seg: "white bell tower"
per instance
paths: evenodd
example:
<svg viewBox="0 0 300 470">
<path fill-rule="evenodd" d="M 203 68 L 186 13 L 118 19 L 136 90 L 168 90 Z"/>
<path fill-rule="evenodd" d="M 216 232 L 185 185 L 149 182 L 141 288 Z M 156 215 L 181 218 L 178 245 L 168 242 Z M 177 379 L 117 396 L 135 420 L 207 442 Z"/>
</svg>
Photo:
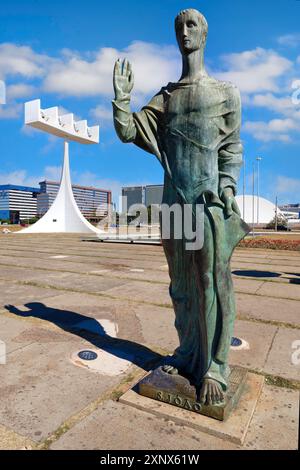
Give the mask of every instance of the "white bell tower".
<svg viewBox="0 0 300 470">
<path fill-rule="evenodd" d="M 69 143 L 65 140 L 64 147 L 64 158 L 61 178 L 59 190 L 55 199 L 52 205 L 45 215 L 33 225 L 26 228 L 17 233 L 23 234 L 30 233 L 90 233 L 101 234 L 103 232 L 95 227 L 85 219 L 78 207 L 73 194 L 70 174 L 69 157 Z M 34 127 L 63 138 L 85 144 L 92 144 L 99 143 L 99 126 L 88 128 L 87 121 L 74 122 L 74 118 L 73 114 L 68 114 L 59 116 L 57 107 L 50 108 L 42 110 L 40 106 L 40 100 L 35 100 L 30 102 L 25 103 L 25 124 Z"/>
</svg>

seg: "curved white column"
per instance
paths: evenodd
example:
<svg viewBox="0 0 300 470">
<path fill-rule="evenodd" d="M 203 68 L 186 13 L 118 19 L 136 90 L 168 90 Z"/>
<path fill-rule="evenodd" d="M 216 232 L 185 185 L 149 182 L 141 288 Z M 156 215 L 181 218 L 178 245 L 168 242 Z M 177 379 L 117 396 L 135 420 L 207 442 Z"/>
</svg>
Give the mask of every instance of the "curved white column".
<svg viewBox="0 0 300 470">
<path fill-rule="evenodd" d="M 57 195 L 52 205 L 45 215 L 33 225 L 26 228 L 17 233 L 23 234 L 30 233 L 93 233 L 100 234 L 105 232 L 98 229 L 88 222 L 79 210 L 73 194 L 70 174 L 69 157 L 69 145 L 66 141 L 64 144 L 64 160 L 60 185 Z"/>
</svg>

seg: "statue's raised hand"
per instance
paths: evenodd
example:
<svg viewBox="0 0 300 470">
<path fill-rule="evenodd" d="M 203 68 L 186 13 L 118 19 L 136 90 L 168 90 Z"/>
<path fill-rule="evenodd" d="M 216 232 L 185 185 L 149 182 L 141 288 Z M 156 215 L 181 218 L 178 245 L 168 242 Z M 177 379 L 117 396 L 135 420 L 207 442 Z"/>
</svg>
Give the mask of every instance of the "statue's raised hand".
<svg viewBox="0 0 300 470">
<path fill-rule="evenodd" d="M 134 77 L 131 66 L 130 62 L 125 58 L 122 63 L 119 58 L 116 62 L 114 67 L 113 82 L 115 94 L 116 99 L 120 99 L 127 95 L 130 95 L 134 85 Z"/>
</svg>

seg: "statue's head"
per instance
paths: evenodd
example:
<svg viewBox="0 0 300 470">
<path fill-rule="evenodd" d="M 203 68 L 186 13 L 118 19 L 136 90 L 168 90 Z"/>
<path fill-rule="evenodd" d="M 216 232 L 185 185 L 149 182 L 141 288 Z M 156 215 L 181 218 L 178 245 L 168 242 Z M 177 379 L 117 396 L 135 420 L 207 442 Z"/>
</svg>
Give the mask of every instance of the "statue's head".
<svg viewBox="0 0 300 470">
<path fill-rule="evenodd" d="M 208 31 L 208 24 L 204 16 L 198 11 L 194 9 L 187 9 L 180 12 L 177 16 L 175 20 L 175 28 L 178 45 L 180 50 L 183 55 L 187 55 L 197 50 L 204 49 L 206 42 L 207 35 Z"/>
</svg>

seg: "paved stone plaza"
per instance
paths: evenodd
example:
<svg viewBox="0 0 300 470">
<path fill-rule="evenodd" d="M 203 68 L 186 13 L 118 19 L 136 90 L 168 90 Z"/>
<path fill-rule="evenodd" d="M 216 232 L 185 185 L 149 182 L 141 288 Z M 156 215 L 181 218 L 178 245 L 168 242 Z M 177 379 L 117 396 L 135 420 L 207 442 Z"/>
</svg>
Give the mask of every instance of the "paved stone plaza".
<svg viewBox="0 0 300 470">
<path fill-rule="evenodd" d="M 6 344 L 6 364 L 0 364 L 1 383 L 0 388 L 0 449 L 36 448 L 45 449 L 183 449 L 191 450 L 210 449 L 296 449 L 298 444 L 300 365 L 292 364 L 293 343 L 300 339 L 300 252 L 236 249 L 232 264 L 237 299 L 238 315 L 235 334 L 246 342 L 244 349 L 231 351 L 231 364 L 241 366 L 265 377 L 265 383 L 243 447 L 118 402 L 118 398 L 166 354 L 171 353 L 177 345 L 174 317 L 168 293 L 169 280 L 166 262 L 161 246 L 82 242 L 82 237 L 66 235 L 20 235 L 12 234 L 0 235 L 0 340 Z M 86 361 L 78 359 L 77 352 L 87 349 L 99 352 L 97 361 Z"/>
</svg>

